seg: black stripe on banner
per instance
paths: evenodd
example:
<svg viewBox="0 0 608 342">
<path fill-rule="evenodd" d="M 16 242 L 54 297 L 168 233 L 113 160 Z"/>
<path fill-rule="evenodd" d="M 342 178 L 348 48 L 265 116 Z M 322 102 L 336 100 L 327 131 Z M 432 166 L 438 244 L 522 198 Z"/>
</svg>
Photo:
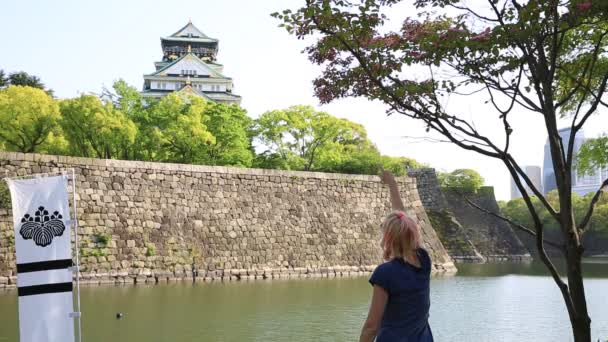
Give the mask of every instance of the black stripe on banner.
<svg viewBox="0 0 608 342">
<path fill-rule="evenodd" d="M 20 297 L 25 296 L 45 294 L 53 293 L 70 292 L 73 290 L 73 286 L 72 282 L 68 282 L 64 283 L 58 283 L 39 285 L 28 286 L 18 287 L 18 296 Z"/>
<path fill-rule="evenodd" d="M 58 260 L 54 260 L 38 262 L 26 263 L 17 264 L 17 273 L 22 273 L 42 271 L 52 270 L 63 269 L 70 267 L 73 265 L 72 259 L 60 259 Z"/>
</svg>

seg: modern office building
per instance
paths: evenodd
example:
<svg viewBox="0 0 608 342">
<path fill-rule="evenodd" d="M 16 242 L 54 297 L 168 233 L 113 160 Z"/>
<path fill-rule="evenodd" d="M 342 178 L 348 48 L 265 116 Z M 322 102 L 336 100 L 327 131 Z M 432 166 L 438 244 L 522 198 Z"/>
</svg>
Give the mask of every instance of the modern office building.
<svg viewBox="0 0 608 342">
<path fill-rule="evenodd" d="M 594 173 L 586 175 L 580 175 L 573 169 L 572 182 L 572 191 L 580 195 L 584 195 L 590 192 L 594 192 L 598 190 L 603 180 L 608 178 L 608 167 L 601 169 L 597 169 Z M 550 150 L 549 142 L 547 141 L 544 148 L 543 181 L 544 193 L 547 193 L 557 188 Z M 574 155 L 577 155 L 582 145 L 586 139 L 583 131 L 581 129 L 575 137 L 574 148 Z M 569 146 L 570 128 L 564 128 L 558 131 L 565 147 Z"/>
<path fill-rule="evenodd" d="M 543 193 L 542 178 L 541 166 L 524 166 L 523 169 L 528 178 L 529 178 L 536 189 Z M 515 199 L 523 196 L 517 187 L 513 178 L 511 180 L 511 199 Z M 533 193 L 529 187 L 528 187 L 523 179 L 520 180 L 525 186 L 526 192 L 533 196 Z"/>
</svg>

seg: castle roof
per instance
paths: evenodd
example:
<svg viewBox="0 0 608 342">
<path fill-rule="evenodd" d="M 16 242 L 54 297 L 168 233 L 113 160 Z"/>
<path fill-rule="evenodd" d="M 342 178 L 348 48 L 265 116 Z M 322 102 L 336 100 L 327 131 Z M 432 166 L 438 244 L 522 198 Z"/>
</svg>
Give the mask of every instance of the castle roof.
<svg viewBox="0 0 608 342">
<path fill-rule="evenodd" d="M 172 41 L 194 42 L 209 43 L 217 43 L 218 41 L 217 39 L 207 36 L 190 21 L 186 25 L 170 36 L 161 38 L 161 41 L 165 40 Z"/>
</svg>

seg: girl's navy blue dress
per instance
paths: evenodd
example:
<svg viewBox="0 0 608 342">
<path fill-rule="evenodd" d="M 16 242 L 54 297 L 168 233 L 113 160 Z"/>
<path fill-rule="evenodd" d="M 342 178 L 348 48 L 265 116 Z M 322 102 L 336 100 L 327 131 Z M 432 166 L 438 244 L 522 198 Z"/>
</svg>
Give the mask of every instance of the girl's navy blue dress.
<svg viewBox="0 0 608 342">
<path fill-rule="evenodd" d="M 378 266 L 373 273 L 369 281 L 373 285 L 380 286 L 388 292 L 388 299 L 379 331 L 376 338 L 376 342 L 433 342 L 433 336 L 428 321 L 430 305 L 430 282 L 431 260 L 428 254 L 424 249 L 420 248 L 417 252 L 421 266 L 420 268 L 410 264 L 400 258 L 389 261 Z"/>
</svg>

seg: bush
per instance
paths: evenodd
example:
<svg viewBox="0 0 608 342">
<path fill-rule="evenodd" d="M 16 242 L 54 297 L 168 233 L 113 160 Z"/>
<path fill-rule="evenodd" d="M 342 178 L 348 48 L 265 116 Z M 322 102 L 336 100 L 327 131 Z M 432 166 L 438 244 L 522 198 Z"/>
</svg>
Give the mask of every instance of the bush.
<svg viewBox="0 0 608 342">
<path fill-rule="evenodd" d="M 146 244 L 146 251 L 145 255 L 148 257 L 157 255 L 156 254 L 156 249 L 155 245 L 150 243 L 151 244 Z"/>
<path fill-rule="evenodd" d="M 111 239 L 111 236 L 108 234 L 99 233 L 94 235 L 95 241 L 98 245 L 101 248 L 106 248 Z"/>
<path fill-rule="evenodd" d="M 11 204 L 10 193 L 7 186 L 5 182 L 0 180 L 0 208 L 3 208 L 7 209 L 11 207 Z"/>
</svg>

